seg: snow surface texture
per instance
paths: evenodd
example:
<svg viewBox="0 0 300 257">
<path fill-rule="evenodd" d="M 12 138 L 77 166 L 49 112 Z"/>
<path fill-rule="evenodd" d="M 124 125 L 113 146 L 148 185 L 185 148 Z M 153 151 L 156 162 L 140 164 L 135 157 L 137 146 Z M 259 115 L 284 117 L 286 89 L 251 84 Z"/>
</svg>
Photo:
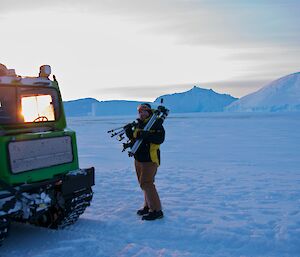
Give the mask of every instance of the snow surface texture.
<svg viewBox="0 0 300 257">
<path fill-rule="evenodd" d="M 165 215 L 164 219 L 152 222 L 143 221 L 136 215 L 136 211 L 142 204 L 142 194 L 135 177 L 132 159 L 125 153 L 121 153 L 121 146 L 119 142 L 109 137 L 106 131 L 132 121 L 135 117 L 107 118 L 74 118 L 69 121 L 69 126 L 77 131 L 80 161 L 81 167 L 96 166 L 96 183 L 93 203 L 76 224 L 64 230 L 55 231 L 23 224 L 12 223 L 10 235 L 0 249 L 0 257 L 53 257 L 68 256 L 77 257 L 124 256 L 149 257 L 158 256 L 233 257 L 237 256 L 254 257 L 295 257 L 300 256 L 300 160 L 299 156 L 300 144 L 300 113 L 283 114 L 233 113 L 171 115 L 165 122 L 166 134 L 166 141 L 162 146 L 162 163 L 156 178 L 156 184 L 163 204 Z"/>
<path fill-rule="evenodd" d="M 224 109 L 230 111 L 244 112 L 261 111 L 265 112 L 292 111 L 300 111 L 300 72 L 299 72 L 281 78 L 273 82 L 254 93 L 248 95 L 234 102 Z"/>
</svg>

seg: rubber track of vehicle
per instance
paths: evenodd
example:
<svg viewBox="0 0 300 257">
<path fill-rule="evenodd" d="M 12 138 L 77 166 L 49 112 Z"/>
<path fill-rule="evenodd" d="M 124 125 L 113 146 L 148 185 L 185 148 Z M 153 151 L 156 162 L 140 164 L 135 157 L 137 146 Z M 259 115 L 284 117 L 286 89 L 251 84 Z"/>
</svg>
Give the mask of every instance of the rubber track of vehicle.
<svg viewBox="0 0 300 257">
<path fill-rule="evenodd" d="M 0 221 L 0 246 L 1 246 L 3 241 L 7 236 L 8 235 L 9 223 L 7 219 L 5 218 L 1 218 Z"/>
<path fill-rule="evenodd" d="M 84 213 L 85 209 L 89 206 L 92 199 L 93 193 L 91 192 L 87 192 L 71 199 L 66 202 L 66 208 L 64 212 L 64 217 L 57 223 L 57 227 L 58 229 L 62 229 L 66 227 L 67 226 L 74 224 L 78 219 L 80 215 Z"/>
</svg>

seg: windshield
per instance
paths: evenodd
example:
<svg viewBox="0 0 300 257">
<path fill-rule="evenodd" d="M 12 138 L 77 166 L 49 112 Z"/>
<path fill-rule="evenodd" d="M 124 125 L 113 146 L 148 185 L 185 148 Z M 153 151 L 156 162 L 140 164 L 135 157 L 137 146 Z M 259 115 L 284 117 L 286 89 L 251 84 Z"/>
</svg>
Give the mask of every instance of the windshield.
<svg viewBox="0 0 300 257">
<path fill-rule="evenodd" d="M 42 88 L 26 86 L 27 87 L 1 86 L 0 89 L 0 124 L 15 124 L 35 122 L 43 122 L 54 121 L 57 119 L 59 112 L 59 101 L 57 93 L 55 89 L 51 88 Z"/>
</svg>

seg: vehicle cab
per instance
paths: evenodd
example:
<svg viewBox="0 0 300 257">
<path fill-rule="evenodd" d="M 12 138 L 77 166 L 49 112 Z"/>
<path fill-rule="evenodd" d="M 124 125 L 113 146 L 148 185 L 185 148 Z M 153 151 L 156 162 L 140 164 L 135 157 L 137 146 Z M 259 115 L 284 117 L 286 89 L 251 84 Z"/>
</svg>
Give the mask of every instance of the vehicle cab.
<svg viewBox="0 0 300 257">
<path fill-rule="evenodd" d="M 13 69 L 8 69 L 1 63 L 0 68 L 0 168 L 0 179 L 2 179 L 10 184 L 27 183 L 51 178 L 55 175 L 78 169 L 78 158 L 75 133 L 66 128 L 66 120 L 61 96 L 58 83 L 55 77 L 51 80 L 49 77 L 51 73 L 51 67 L 48 65 L 41 66 L 37 77 L 24 77 L 17 75 Z"/>
</svg>

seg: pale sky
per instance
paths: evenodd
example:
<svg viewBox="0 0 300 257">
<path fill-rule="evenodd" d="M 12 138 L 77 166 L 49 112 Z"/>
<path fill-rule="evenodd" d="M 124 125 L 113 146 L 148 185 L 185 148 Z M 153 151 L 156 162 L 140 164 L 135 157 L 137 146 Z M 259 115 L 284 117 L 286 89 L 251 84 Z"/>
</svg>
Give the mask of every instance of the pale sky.
<svg viewBox="0 0 300 257">
<path fill-rule="evenodd" d="M 0 0 L 0 20 L 1 28 L 0 51 L 0 62 L 10 68 L 14 68 L 19 75 L 36 76 L 41 64 L 50 64 L 59 82 L 64 100 L 92 97 L 101 100 L 119 99 L 152 101 L 160 95 L 188 90 L 194 85 L 239 97 L 255 91 L 270 81 L 300 70 L 300 0 L 141 0 L 54 0 L 50 1 L 36 0 Z"/>
</svg>

